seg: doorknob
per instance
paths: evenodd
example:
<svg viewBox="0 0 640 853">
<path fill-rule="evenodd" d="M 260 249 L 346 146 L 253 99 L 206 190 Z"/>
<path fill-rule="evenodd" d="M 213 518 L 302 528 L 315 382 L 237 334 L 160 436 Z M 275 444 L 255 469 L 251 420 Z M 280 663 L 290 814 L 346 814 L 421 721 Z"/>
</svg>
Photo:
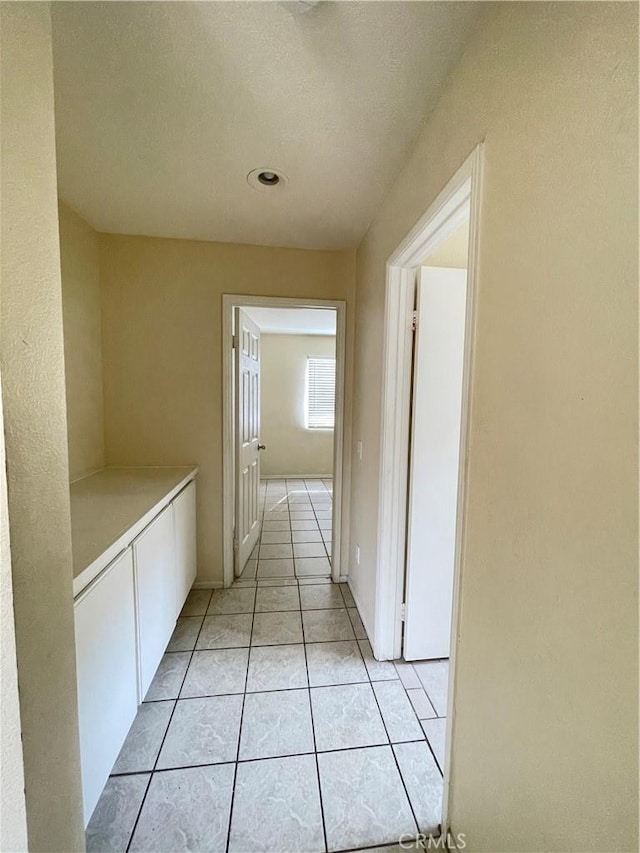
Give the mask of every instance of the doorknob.
<svg viewBox="0 0 640 853">
<path fill-rule="evenodd" d="M 262 444 L 258 444 L 258 451 L 260 451 L 266 449 L 266 445 Z"/>
</svg>

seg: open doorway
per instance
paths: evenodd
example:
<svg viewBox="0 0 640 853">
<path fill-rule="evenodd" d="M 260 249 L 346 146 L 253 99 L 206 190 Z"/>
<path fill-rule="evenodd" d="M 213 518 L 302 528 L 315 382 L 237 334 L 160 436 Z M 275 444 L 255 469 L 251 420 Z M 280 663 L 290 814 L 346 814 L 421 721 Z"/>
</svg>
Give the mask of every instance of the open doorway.
<svg viewBox="0 0 640 853">
<path fill-rule="evenodd" d="M 224 532 L 224 565 L 225 587 L 237 580 L 340 579 L 341 509 L 344 369 L 344 303 L 316 300 L 301 302 L 291 299 L 224 296 L 223 335 L 225 342 L 224 389 Z"/>
<path fill-rule="evenodd" d="M 336 309 L 300 308 L 246 307 L 235 310 L 234 340 L 240 335 L 235 358 L 245 359 L 242 343 L 243 332 L 255 350 L 248 360 L 257 366 L 257 374 L 250 365 L 247 373 L 240 367 L 233 387 L 241 392 L 236 395 L 236 484 L 234 554 L 234 576 L 243 579 L 331 577 L 332 542 L 333 450 L 335 421 Z M 258 465 L 258 490 L 257 513 L 252 512 L 253 495 L 245 495 L 246 489 L 253 489 L 252 469 Z M 251 418 L 244 417 L 244 408 L 252 404 L 254 393 L 258 430 L 252 430 Z M 244 400 L 241 393 L 244 387 L 251 389 Z M 256 442 L 257 450 L 252 449 L 252 440 Z"/>
<path fill-rule="evenodd" d="M 444 664 L 429 668 L 446 680 L 449 660 L 452 610 L 463 388 L 469 223 L 467 219 L 427 255 L 417 271 L 415 287 L 416 320 L 414 337 L 407 521 L 407 554 L 405 572 L 405 605 L 402 653 L 405 661 L 440 660 Z M 446 692 L 446 681 L 439 692 Z"/>
<path fill-rule="evenodd" d="M 402 636 L 402 658 L 411 663 L 424 692 L 421 723 L 434 758 L 442 775 L 445 766 L 446 724 L 449 702 L 449 671 L 453 601 L 460 452 L 467 297 L 467 264 L 469 224 L 468 218 L 427 255 L 415 275 L 415 328 L 413 358 L 406 557 L 404 581 L 404 622 Z"/>
<path fill-rule="evenodd" d="M 442 778 L 442 830 L 448 831 L 448 785 L 455 701 L 458 601 L 463 543 L 469 406 L 472 367 L 482 146 L 477 147 L 388 261 L 385 327 L 385 367 L 383 392 L 379 532 L 374 653 L 381 660 L 403 658 L 417 689 L 424 689 L 429 706 L 420 719 Z"/>
</svg>

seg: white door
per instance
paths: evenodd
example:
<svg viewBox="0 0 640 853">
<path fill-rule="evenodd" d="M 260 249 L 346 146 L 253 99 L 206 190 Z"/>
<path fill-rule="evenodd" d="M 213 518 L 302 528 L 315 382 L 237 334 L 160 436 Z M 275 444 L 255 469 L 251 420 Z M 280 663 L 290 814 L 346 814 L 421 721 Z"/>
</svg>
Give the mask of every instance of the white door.
<svg viewBox="0 0 640 853">
<path fill-rule="evenodd" d="M 235 511 L 234 550 L 234 567 L 236 576 L 241 573 L 260 536 L 259 498 L 260 468 L 259 458 L 260 402 L 260 330 L 240 308 L 235 308 L 236 357 L 235 362 Z"/>
<path fill-rule="evenodd" d="M 417 284 L 417 324 L 414 359 L 406 586 L 403 655 L 406 660 L 449 658 L 456 528 L 466 305 L 466 270 L 422 267 Z"/>
</svg>

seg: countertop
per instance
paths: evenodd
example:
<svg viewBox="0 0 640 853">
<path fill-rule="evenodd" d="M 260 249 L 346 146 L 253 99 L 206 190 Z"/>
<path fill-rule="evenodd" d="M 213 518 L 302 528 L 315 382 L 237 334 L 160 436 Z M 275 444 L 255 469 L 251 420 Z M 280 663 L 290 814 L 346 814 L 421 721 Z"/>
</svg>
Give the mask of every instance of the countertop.
<svg viewBox="0 0 640 853">
<path fill-rule="evenodd" d="M 197 474 L 198 467 L 186 466 L 182 467 L 113 467 L 105 468 L 72 483 L 70 487 L 73 558 L 74 596 L 87 586 L 106 565 L 142 531 L 153 519 Z"/>
</svg>

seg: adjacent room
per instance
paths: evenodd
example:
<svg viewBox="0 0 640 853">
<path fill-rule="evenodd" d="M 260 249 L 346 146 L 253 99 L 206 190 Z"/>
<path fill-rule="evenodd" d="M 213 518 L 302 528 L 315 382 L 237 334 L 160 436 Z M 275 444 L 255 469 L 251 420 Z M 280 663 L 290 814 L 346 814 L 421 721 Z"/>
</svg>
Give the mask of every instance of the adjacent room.
<svg viewBox="0 0 640 853">
<path fill-rule="evenodd" d="M 330 577 L 331 571 L 333 508 L 334 434 L 336 399 L 336 311 L 327 309 L 248 307 L 240 309 L 255 326 L 253 333 L 259 349 L 257 455 L 259 466 L 259 508 L 264 512 L 259 538 L 245 562 L 238 554 L 235 575 L 240 579 L 278 577 Z M 241 429 L 239 424 L 234 439 L 237 445 Z M 234 525 L 238 529 L 239 512 Z"/>
</svg>

